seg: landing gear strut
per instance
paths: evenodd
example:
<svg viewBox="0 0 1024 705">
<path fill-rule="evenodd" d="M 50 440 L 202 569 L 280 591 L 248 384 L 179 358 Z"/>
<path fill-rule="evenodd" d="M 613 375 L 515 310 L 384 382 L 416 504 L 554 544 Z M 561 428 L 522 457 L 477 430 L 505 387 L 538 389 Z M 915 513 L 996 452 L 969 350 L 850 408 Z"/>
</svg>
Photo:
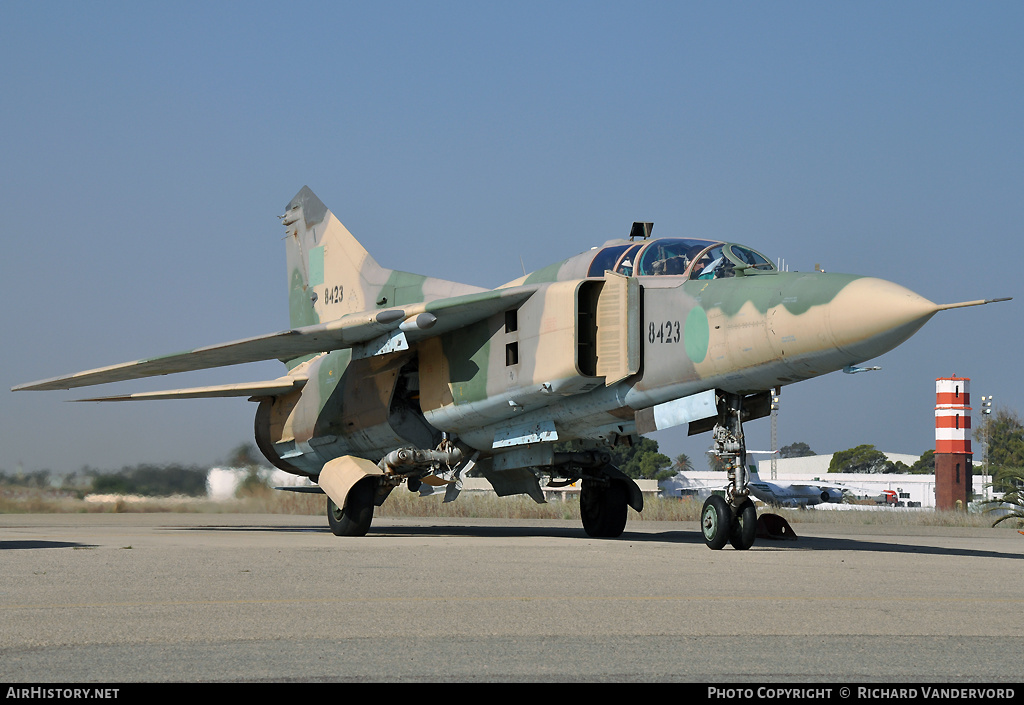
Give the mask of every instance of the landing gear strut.
<svg viewBox="0 0 1024 705">
<path fill-rule="evenodd" d="M 746 453 L 742 427 L 742 396 L 730 393 L 722 393 L 720 397 L 718 419 L 713 430 L 714 448 L 713 452 L 725 465 L 729 480 L 724 496 L 711 495 L 704 503 L 701 514 L 701 528 L 705 541 L 709 548 L 716 550 L 723 548 L 728 541 L 738 550 L 748 550 L 755 542 L 757 517 L 756 510 L 749 497 L 748 472 L 745 465 Z"/>
</svg>

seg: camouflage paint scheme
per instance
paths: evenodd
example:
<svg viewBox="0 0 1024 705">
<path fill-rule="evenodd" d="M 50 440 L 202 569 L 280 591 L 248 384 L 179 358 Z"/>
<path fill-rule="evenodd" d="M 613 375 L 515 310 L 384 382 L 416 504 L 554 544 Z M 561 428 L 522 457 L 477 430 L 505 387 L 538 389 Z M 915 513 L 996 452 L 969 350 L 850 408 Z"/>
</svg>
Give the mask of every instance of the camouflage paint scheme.
<svg viewBox="0 0 1024 705">
<path fill-rule="evenodd" d="M 709 430 L 718 412 L 706 393 L 727 393 L 749 400 L 752 417 L 768 390 L 861 363 L 900 345 L 940 309 L 983 302 L 939 306 L 900 286 L 874 278 L 841 274 L 780 272 L 763 256 L 741 245 L 692 239 L 614 240 L 491 290 L 381 267 L 307 186 L 291 200 L 282 221 L 286 229 L 290 330 L 24 385 L 14 389 L 61 389 L 266 359 L 281 359 L 288 372 L 278 380 L 99 398 L 112 401 L 243 395 L 259 403 L 254 431 L 261 451 L 279 468 L 317 480 L 327 464 L 346 457 L 344 490 L 327 491 L 338 507 L 345 507 L 348 492 L 359 479 L 383 473 L 414 485 L 457 483 L 451 469 L 482 471 L 502 494 L 525 492 L 538 499 L 537 473 L 554 470 L 553 441 L 578 441 L 581 449 L 600 449 L 670 424 L 689 423 L 691 433 Z M 458 447 L 460 455 L 405 475 L 384 464 L 387 455 L 398 448 L 436 449 Z M 391 486 L 375 497 L 379 505 Z"/>
</svg>

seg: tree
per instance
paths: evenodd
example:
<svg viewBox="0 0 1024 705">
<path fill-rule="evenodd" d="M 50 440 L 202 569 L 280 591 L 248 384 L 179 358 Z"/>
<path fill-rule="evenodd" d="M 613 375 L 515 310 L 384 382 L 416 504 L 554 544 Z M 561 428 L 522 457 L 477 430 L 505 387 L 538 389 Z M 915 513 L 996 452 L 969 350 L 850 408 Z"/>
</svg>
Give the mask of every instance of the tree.
<svg viewBox="0 0 1024 705">
<path fill-rule="evenodd" d="M 895 465 L 889 461 L 885 454 L 877 450 L 874 445 L 865 444 L 847 450 L 838 452 L 833 455 L 828 472 L 833 473 L 869 473 L 873 474 L 890 473 L 895 472 Z"/>
<path fill-rule="evenodd" d="M 652 439 L 642 437 L 639 442 L 631 446 L 618 445 L 611 448 L 612 464 L 628 476 L 635 479 L 654 479 L 659 481 L 666 480 L 674 476 L 676 471 L 671 468 L 672 460 L 667 456 L 659 452 L 658 443 Z"/>
<path fill-rule="evenodd" d="M 718 472 L 724 472 L 727 470 L 725 462 L 716 454 L 713 452 L 707 452 L 707 460 L 710 470 Z M 715 446 L 713 442 L 709 451 L 715 451 Z"/>
<path fill-rule="evenodd" d="M 95 472 L 92 482 L 92 491 L 101 494 L 133 494 L 147 496 L 169 496 L 173 495 L 204 496 L 206 492 L 207 470 L 196 466 L 187 467 L 174 464 L 166 466 L 142 464 L 124 468 L 116 473 L 103 473 Z"/>
<path fill-rule="evenodd" d="M 993 527 L 1004 521 L 1015 520 L 1018 527 L 1024 526 L 1024 467 L 1016 467 L 1014 468 L 999 468 L 996 473 L 993 484 L 995 486 L 997 480 L 1002 487 L 1007 488 L 1001 498 L 986 500 L 981 503 L 987 505 L 983 511 L 992 514 L 999 512 L 1000 516 L 992 523 Z"/>
<path fill-rule="evenodd" d="M 246 477 L 241 481 L 236 491 L 236 495 L 241 497 L 264 494 L 268 489 L 265 481 L 261 474 L 262 457 L 252 443 L 243 443 L 236 447 L 229 456 L 228 465 L 233 468 L 242 469 L 247 471 Z"/>
<path fill-rule="evenodd" d="M 1017 413 L 1004 407 L 1000 407 L 979 426 L 976 438 L 984 440 L 987 448 L 980 462 L 986 463 L 994 479 L 993 486 L 997 491 L 1004 491 L 1005 479 L 1000 479 L 1002 470 L 1009 470 L 1015 468 L 1024 468 L 1024 424 Z"/>
<path fill-rule="evenodd" d="M 634 479 L 654 479 L 660 481 L 673 477 L 677 472 L 673 467 L 673 461 L 667 456 L 659 452 L 658 443 L 652 439 L 640 437 L 639 442 L 629 445 L 617 445 L 607 449 L 611 456 L 611 464 L 628 476 Z M 579 449 L 572 443 L 556 443 L 554 448 L 555 452 L 565 452 Z"/>
<path fill-rule="evenodd" d="M 920 456 L 919 460 L 912 465 L 907 472 L 911 474 L 934 474 L 935 470 L 934 449 L 928 449 Z"/>
<path fill-rule="evenodd" d="M 3 471 L 0 471 L 0 484 L 39 488 L 44 489 L 50 486 L 50 469 L 26 472 L 19 470 L 14 476 L 8 475 Z"/>
<path fill-rule="evenodd" d="M 244 469 L 260 466 L 263 461 L 262 457 L 256 449 L 253 443 L 242 443 L 231 451 L 227 463 L 230 467 Z"/>
<path fill-rule="evenodd" d="M 779 448 L 779 458 L 793 458 L 813 456 L 817 454 L 811 449 L 807 443 L 801 442 L 796 442 Z"/>
<path fill-rule="evenodd" d="M 693 471 L 694 467 L 692 462 L 688 455 L 684 453 L 680 453 L 676 457 L 672 467 L 676 473 Z"/>
</svg>

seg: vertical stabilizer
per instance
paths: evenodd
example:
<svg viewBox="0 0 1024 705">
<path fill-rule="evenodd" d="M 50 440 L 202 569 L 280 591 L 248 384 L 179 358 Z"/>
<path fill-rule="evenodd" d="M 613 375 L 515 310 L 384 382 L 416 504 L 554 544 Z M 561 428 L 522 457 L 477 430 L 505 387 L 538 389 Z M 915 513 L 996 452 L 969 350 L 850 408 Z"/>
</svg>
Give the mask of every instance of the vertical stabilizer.
<svg viewBox="0 0 1024 705">
<path fill-rule="evenodd" d="M 286 232 L 290 325 L 294 328 L 335 319 L 346 314 L 373 308 L 373 301 L 366 302 L 367 289 L 374 285 L 382 286 L 392 272 L 381 267 L 310 189 L 305 185 L 288 205 L 283 221 Z"/>
<path fill-rule="evenodd" d="M 294 328 L 335 320 L 347 314 L 432 300 L 457 295 L 481 292 L 481 288 L 381 267 L 368 252 L 308 187 L 304 186 L 288 205 L 282 220 L 286 230 L 290 325 Z"/>
<path fill-rule="evenodd" d="M 481 288 L 385 268 L 378 263 L 324 204 L 306 185 L 292 200 L 282 218 L 285 225 L 288 256 L 288 308 L 291 327 L 295 328 L 333 321 L 350 314 L 485 291 Z"/>
</svg>

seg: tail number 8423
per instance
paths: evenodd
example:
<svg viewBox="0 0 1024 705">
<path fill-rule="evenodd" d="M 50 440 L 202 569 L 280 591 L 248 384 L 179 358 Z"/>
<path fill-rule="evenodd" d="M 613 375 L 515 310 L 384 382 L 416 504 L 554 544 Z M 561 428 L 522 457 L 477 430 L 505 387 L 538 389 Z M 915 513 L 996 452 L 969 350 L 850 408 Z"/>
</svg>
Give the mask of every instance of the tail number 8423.
<svg viewBox="0 0 1024 705">
<path fill-rule="evenodd" d="M 650 343 L 677 343 L 681 342 L 681 327 L 680 323 L 677 319 L 676 321 L 665 321 L 659 325 L 654 322 L 649 322 L 648 339 Z"/>
</svg>

